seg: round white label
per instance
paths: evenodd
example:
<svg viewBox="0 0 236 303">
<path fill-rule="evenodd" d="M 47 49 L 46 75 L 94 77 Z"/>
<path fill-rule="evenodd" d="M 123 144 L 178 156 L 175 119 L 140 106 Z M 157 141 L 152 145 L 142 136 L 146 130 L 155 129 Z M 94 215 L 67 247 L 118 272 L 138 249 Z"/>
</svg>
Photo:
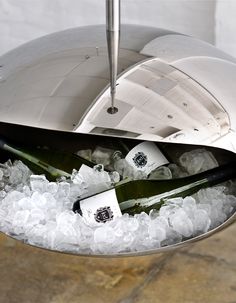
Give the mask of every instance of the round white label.
<svg viewBox="0 0 236 303">
<path fill-rule="evenodd" d="M 83 216 L 86 220 L 87 222 L 91 224 L 98 223 L 104 223 L 112 220 L 116 217 L 118 217 L 122 216 L 122 215 L 116 195 L 115 189 L 112 189 L 95 195 L 84 199 L 80 201 L 80 208 Z"/>
<path fill-rule="evenodd" d="M 136 146 L 127 154 L 126 158 L 125 158 L 130 165 L 137 170 L 140 170 L 149 175 L 152 171 L 160 166 L 164 165 L 169 163 L 169 162 L 156 145 L 152 142 L 150 142 L 146 141 L 141 143 Z"/>
</svg>

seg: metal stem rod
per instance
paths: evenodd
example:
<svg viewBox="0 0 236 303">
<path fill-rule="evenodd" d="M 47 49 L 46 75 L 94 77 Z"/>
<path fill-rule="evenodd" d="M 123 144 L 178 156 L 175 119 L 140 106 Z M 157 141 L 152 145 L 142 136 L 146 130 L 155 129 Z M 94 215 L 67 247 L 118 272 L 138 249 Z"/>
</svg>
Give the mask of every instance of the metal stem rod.
<svg viewBox="0 0 236 303">
<path fill-rule="evenodd" d="M 110 88 L 111 102 L 111 106 L 108 110 L 108 113 L 115 114 L 118 110 L 114 105 L 115 101 L 116 87 L 117 74 L 118 66 L 119 44 L 120 38 L 120 0 L 106 0 L 106 26 L 107 42 L 109 62 L 110 74 Z"/>
</svg>

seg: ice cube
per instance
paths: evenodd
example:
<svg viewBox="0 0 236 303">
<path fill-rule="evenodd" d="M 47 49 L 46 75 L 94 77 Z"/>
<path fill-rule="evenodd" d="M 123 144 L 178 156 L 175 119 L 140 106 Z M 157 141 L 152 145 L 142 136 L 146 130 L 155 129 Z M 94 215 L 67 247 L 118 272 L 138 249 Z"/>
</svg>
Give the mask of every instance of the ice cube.
<svg viewBox="0 0 236 303">
<path fill-rule="evenodd" d="M 197 204 L 197 206 L 198 209 L 202 209 L 205 210 L 209 215 L 211 212 L 211 205 L 206 203 L 201 203 Z"/>
<path fill-rule="evenodd" d="M 162 167 L 159 167 L 151 172 L 148 178 L 149 179 L 154 179 L 158 180 L 165 179 L 172 179 L 172 175 L 171 171 L 168 167 L 164 166 L 160 166 Z"/>
<path fill-rule="evenodd" d="M 201 148 L 202 149 L 195 149 L 189 152 L 182 154 L 179 160 L 181 166 L 191 175 L 199 173 L 213 168 L 218 166 L 218 163 L 213 154 L 205 149 Z"/>
<path fill-rule="evenodd" d="M 138 180 L 147 179 L 147 177 L 148 177 L 146 173 L 140 170 L 135 170 L 134 168 L 133 173 L 130 178 L 134 180 Z"/>
<path fill-rule="evenodd" d="M 6 195 L 6 194 L 5 190 L 0 190 L 0 199 L 3 199 Z"/>
<path fill-rule="evenodd" d="M 197 192 L 194 196 L 198 202 L 199 203 L 204 204 L 208 204 L 210 205 L 219 199 L 221 200 L 222 196 L 221 196 L 223 188 L 211 187 L 210 188 L 202 189 Z"/>
<path fill-rule="evenodd" d="M 22 171 L 18 169 L 19 168 L 15 166 L 10 170 L 10 174 L 9 179 L 10 184 L 17 184 L 21 183 L 23 177 L 22 172 Z"/>
<path fill-rule="evenodd" d="M 67 198 L 69 196 L 70 192 L 70 184 L 68 182 L 62 181 L 63 182 L 59 182 L 58 185 L 57 198 L 60 199 Z"/>
<path fill-rule="evenodd" d="M 32 209 L 30 212 L 30 216 L 29 216 L 27 224 L 29 224 L 31 226 L 36 225 L 42 222 L 45 218 L 45 214 L 43 210 L 41 209 Z"/>
<path fill-rule="evenodd" d="M 46 212 L 45 213 L 45 222 L 53 221 L 54 222 L 56 221 L 56 217 L 59 211 L 60 213 L 62 210 L 62 208 L 60 204 L 58 206 L 58 202 L 55 210 L 55 208 L 48 208 Z"/>
<path fill-rule="evenodd" d="M 114 165 L 114 169 L 122 176 L 123 176 L 123 178 L 129 177 L 133 175 L 133 169 L 131 165 L 124 159 L 117 159 L 119 160 L 115 161 Z"/>
<path fill-rule="evenodd" d="M 88 149 L 84 150 L 80 150 L 76 152 L 77 155 L 89 161 L 92 161 L 92 151 L 91 149 Z"/>
<path fill-rule="evenodd" d="M 15 190 L 13 190 L 8 193 L 7 194 L 3 200 L 2 203 L 7 203 L 5 204 L 9 206 L 9 208 L 16 204 L 18 204 L 18 201 L 25 197 L 23 193 Z"/>
<path fill-rule="evenodd" d="M 31 190 L 29 184 L 24 186 L 23 185 L 22 192 L 24 195 L 29 197 L 30 195 L 31 197 Z"/>
<path fill-rule="evenodd" d="M 152 209 L 149 213 L 149 215 L 152 220 L 157 218 L 159 215 L 159 211 L 155 209 Z"/>
<path fill-rule="evenodd" d="M 109 174 L 112 185 L 119 182 L 120 180 L 120 176 L 118 172 L 116 171 L 111 171 L 113 172 L 109 172 Z"/>
<path fill-rule="evenodd" d="M 98 171 L 95 169 L 93 169 L 85 165 L 82 165 L 79 171 L 79 172 L 83 178 L 87 186 L 88 192 L 91 194 L 95 193 L 108 189 L 111 185 L 111 180 L 109 175 L 108 172 L 104 171 L 105 170 L 99 171 Z"/>
<path fill-rule="evenodd" d="M 10 159 L 8 161 L 4 163 L 5 164 L 0 163 L 0 168 L 3 173 L 4 178 L 5 177 L 8 177 L 8 179 L 10 175 L 10 171 L 12 167 L 12 163 Z"/>
<path fill-rule="evenodd" d="M 137 231 L 139 227 L 139 223 L 137 219 L 138 218 L 131 217 L 130 216 L 126 222 L 125 221 L 126 225 L 126 229 L 129 231 L 133 232 Z"/>
<path fill-rule="evenodd" d="M 88 167 L 84 165 L 83 164 L 80 171 L 78 171 L 75 169 L 74 168 L 71 175 L 71 179 L 73 183 L 83 188 L 87 188 L 88 186 L 83 176 L 84 175 L 86 175 L 86 171 L 84 172 L 83 173 L 83 168 L 85 171 L 85 167 Z"/>
<path fill-rule="evenodd" d="M 69 251 L 67 252 L 73 251 L 74 248 L 78 250 L 78 234 L 74 227 L 70 227 L 72 228 L 67 228 L 62 231 L 60 230 L 61 231 L 56 230 L 55 237 L 55 241 L 54 248 L 55 250 L 64 251 Z"/>
<path fill-rule="evenodd" d="M 80 177 L 79 178 L 84 181 L 79 183 L 83 184 L 81 183 L 84 182 L 84 185 L 85 183 L 87 188 L 89 184 L 98 183 L 96 182 L 97 172 L 90 167 L 86 166 L 87 165 L 82 165 L 80 168 L 79 173 Z M 97 180 L 98 182 L 99 184 L 99 180 Z M 96 177 L 94 177 L 95 175 Z"/>
<path fill-rule="evenodd" d="M 162 224 L 162 220 L 161 222 L 158 218 L 154 220 L 151 220 L 148 227 L 149 236 L 153 239 L 159 240 L 160 242 L 166 239 L 166 226 Z"/>
<path fill-rule="evenodd" d="M 107 226 L 103 226 L 95 229 L 94 236 L 94 242 L 97 243 L 105 243 L 109 244 L 113 243 L 115 239 L 115 235 L 114 231 L 111 227 Z"/>
<path fill-rule="evenodd" d="M 8 165 L 8 173 L 7 173 L 9 177 L 9 183 L 13 185 L 21 184 L 21 185 L 26 183 L 31 173 L 31 172 L 27 166 L 22 162 L 18 160 L 16 160 L 12 165 L 11 162 L 9 167 Z"/>
<path fill-rule="evenodd" d="M 143 212 L 139 214 L 135 214 L 134 217 L 135 218 L 136 218 L 139 223 L 140 224 L 142 225 L 149 224 L 149 223 L 151 219 L 147 213 Z"/>
<path fill-rule="evenodd" d="M 227 216 L 225 217 L 229 217 L 231 214 L 231 212 L 232 214 L 234 209 L 230 204 L 230 203 L 226 204 L 225 203 L 222 209 L 222 212 Z"/>
<path fill-rule="evenodd" d="M 52 194 L 56 194 L 56 193 L 58 189 L 58 184 L 55 182 L 50 182 L 47 184 L 47 188 L 46 191 Z"/>
<path fill-rule="evenodd" d="M 147 175 L 143 172 L 139 170 L 134 169 L 126 160 L 126 159 L 121 158 L 123 159 L 119 159 L 114 162 L 114 168 L 124 179 L 127 178 L 131 180 L 146 179 L 147 177 Z"/>
<path fill-rule="evenodd" d="M 46 191 L 48 186 L 49 181 L 46 179 L 45 175 L 31 175 L 30 178 L 30 184 L 32 191 L 36 191 L 42 193 Z"/>
<path fill-rule="evenodd" d="M 234 210 L 236 207 L 236 197 L 232 195 L 228 195 L 227 198 L 227 202 L 224 204 L 230 204 Z"/>
<path fill-rule="evenodd" d="M 168 166 L 168 167 L 170 170 L 173 178 L 177 178 L 184 177 L 188 176 L 188 173 L 181 167 L 174 163 L 170 163 Z"/>
<path fill-rule="evenodd" d="M 99 180 L 107 183 L 111 183 L 111 181 L 110 174 L 108 172 L 104 171 L 104 166 L 101 164 L 94 166 L 93 169 L 95 173 L 97 180 Z M 96 183 L 95 181 L 94 183 Z"/>
<path fill-rule="evenodd" d="M 56 216 L 57 227 L 60 229 L 64 229 L 66 225 L 73 225 L 76 221 L 76 216 L 74 212 L 70 211 L 66 211 L 68 210 L 65 211 L 60 213 Z"/>
<path fill-rule="evenodd" d="M 106 166 L 110 165 L 111 161 L 111 157 L 114 152 L 114 150 L 108 148 L 100 147 L 102 146 L 97 146 L 93 152 L 92 155 L 92 161 L 98 164 L 104 164 L 102 165 Z"/>
<path fill-rule="evenodd" d="M 83 195 L 88 195 L 88 193 L 87 188 L 84 188 L 76 184 L 72 184 L 74 183 L 70 184 L 70 194 L 69 196 L 70 200 L 74 202 L 74 201 L 78 199 L 78 197 L 82 196 Z"/>
<path fill-rule="evenodd" d="M 142 236 L 144 230 L 143 228 L 139 229 L 139 223 L 137 219 L 128 215 L 129 214 L 125 214 L 121 217 L 117 218 L 114 220 L 108 223 L 111 228 L 113 229 L 115 237 L 115 241 L 113 242 L 111 251 L 114 252 L 122 252 L 131 250 L 136 248 L 135 247 L 136 243 Z"/>
<path fill-rule="evenodd" d="M 55 249 L 56 239 L 56 222 L 52 221 L 47 221 L 45 225 L 45 232 L 43 236 L 42 242 L 42 246 L 46 248 L 53 249 Z"/>
<path fill-rule="evenodd" d="M 211 224 L 211 221 L 208 214 L 205 210 L 201 209 L 196 209 L 194 213 L 194 216 L 192 221 L 193 223 L 195 234 L 199 234 L 204 233 L 208 231 Z"/>
<path fill-rule="evenodd" d="M 14 215 L 12 224 L 14 225 L 12 226 L 19 226 L 21 227 L 25 225 L 28 220 L 28 219 L 30 215 L 30 211 L 28 210 L 19 210 L 21 211 L 17 211 Z"/>
<path fill-rule="evenodd" d="M 113 228 L 115 236 L 118 237 L 122 237 L 123 235 L 126 231 L 126 226 L 125 228 L 124 223 L 122 219 L 120 220 L 118 220 L 119 218 L 116 220 L 112 221 L 111 225 L 109 225 Z"/>
<path fill-rule="evenodd" d="M 170 224 L 174 230 L 184 237 L 190 237 L 193 233 L 193 224 L 191 220 L 189 218 L 184 210 L 180 208 L 181 209 L 176 209 L 175 213 L 170 216 L 169 218 Z"/>
<path fill-rule="evenodd" d="M 183 209 L 189 217 L 190 218 L 192 219 L 194 217 L 194 213 L 196 212 L 197 207 L 196 202 L 194 198 L 190 196 L 188 196 L 183 199 Z"/>
<path fill-rule="evenodd" d="M 160 241 L 156 239 L 152 238 L 149 238 L 147 234 L 146 238 L 143 234 L 143 237 L 141 237 L 140 236 L 139 241 L 134 241 L 136 242 L 132 243 L 132 251 L 139 251 L 137 252 L 145 251 L 153 249 L 156 249 L 160 247 L 161 245 Z M 130 247 L 127 248 L 130 250 Z"/>
<path fill-rule="evenodd" d="M 167 219 L 172 215 L 175 214 L 176 210 L 181 208 L 183 204 L 183 199 L 180 197 L 176 197 L 178 198 L 173 198 L 166 201 L 164 205 L 161 207 L 159 212 L 161 217 L 163 217 Z"/>
<path fill-rule="evenodd" d="M 28 210 L 32 208 L 32 205 L 30 197 L 23 197 L 23 198 L 19 200 L 18 204 L 21 209 L 24 210 L 24 209 L 27 210 L 28 208 Z"/>
<path fill-rule="evenodd" d="M 128 244 L 128 247 L 131 247 L 132 246 L 132 242 L 133 242 L 135 237 L 134 234 L 129 231 L 130 232 L 125 233 L 123 238 L 123 242 L 126 248 L 127 244 Z"/>
<path fill-rule="evenodd" d="M 31 228 L 26 230 L 26 232 L 27 242 L 32 245 L 43 246 L 45 234 L 47 233 L 47 229 L 45 225 L 41 224 L 38 224 L 31 227 Z"/>
<path fill-rule="evenodd" d="M 49 209 L 56 209 L 57 207 L 57 202 L 54 196 L 49 192 L 46 192 L 42 194 L 42 198 L 46 200 L 45 211 Z"/>
<path fill-rule="evenodd" d="M 228 215 L 230 214 L 231 210 L 228 203 L 227 202 L 227 198 L 228 196 L 224 193 L 225 189 L 223 186 L 215 186 L 217 187 L 213 187 L 201 190 L 195 195 L 199 202 L 199 204 L 198 208 L 204 209 L 208 212 L 211 222 L 211 229 L 221 224 L 226 220 Z M 210 206 L 210 210 L 208 210 L 206 205 L 208 205 L 208 209 Z"/>
<path fill-rule="evenodd" d="M 45 196 L 37 191 L 35 193 L 34 191 L 31 197 L 31 201 L 33 209 L 34 208 L 40 208 L 44 209 L 47 208 L 47 201 L 45 197 Z"/>
<path fill-rule="evenodd" d="M 76 224 L 75 225 L 77 217 L 72 211 L 63 211 L 56 216 L 56 227 L 55 244 L 54 244 L 56 249 L 61 250 L 71 249 L 71 246 L 78 245 L 78 243 L 80 236 L 80 230 Z"/>
<path fill-rule="evenodd" d="M 172 228 L 169 228 L 165 231 L 167 232 L 166 239 L 162 241 L 162 246 L 167 246 L 176 244 L 181 242 L 183 237 L 182 236 L 181 234 L 180 234 Z"/>
</svg>

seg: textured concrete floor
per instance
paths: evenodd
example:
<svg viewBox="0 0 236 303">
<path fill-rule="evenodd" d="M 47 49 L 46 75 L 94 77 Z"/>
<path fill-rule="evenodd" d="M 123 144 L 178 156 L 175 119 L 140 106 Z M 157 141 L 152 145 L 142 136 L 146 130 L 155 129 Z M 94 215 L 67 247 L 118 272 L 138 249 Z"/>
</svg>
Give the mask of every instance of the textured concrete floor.
<svg viewBox="0 0 236 303">
<path fill-rule="evenodd" d="M 101 259 L 72 256 L 49 252 L 27 246 L 1 235 L 0 240 L 0 272 L 1 276 L 0 283 L 0 303 L 86 303 L 114 303 L 139 303 L 143 302 L 154 303 L 173 303 L 177 302 L 186 303 L 236 303 L 236 223 L 210 238 L 188 247 L 174 252 L 144 257 L 136 257 L 120 259 Z"/>
</svg>

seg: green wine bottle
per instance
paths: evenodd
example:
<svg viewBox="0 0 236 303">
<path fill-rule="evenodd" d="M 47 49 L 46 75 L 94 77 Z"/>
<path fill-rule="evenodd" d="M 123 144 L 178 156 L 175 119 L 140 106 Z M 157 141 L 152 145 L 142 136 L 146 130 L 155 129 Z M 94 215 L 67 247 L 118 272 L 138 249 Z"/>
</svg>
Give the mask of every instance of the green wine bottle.
<svg viewBox="0 0 236 303">
<path fill-rule="evenodd" d="M 138 180 L 132 181 L 119 185 L 116 187 L 102 192 L 76 201 L 73 206 L 73 211 L 81 214 L 89 223 L 100 222 L 105 222 L 113 219 L 114 217 L 119 216 L 123 213 L 127 213 L 133 215 L 143 211 L 148 213 L 152 209 L 159 209 L 161 206 L 167 199 L 175 197 L 184 197 L 192 194 L 203 188 L 212 186 L 236 177 L 236 162 L 232 162 L 201 173 L 187 177 L 177 179 L 163 180 Z M 140 203 L 138 199 L 143 199 Z"/>
<path fill-rule="evenodd" d="M 58 178 L 63 177 L 69 178 L 71 175 L 71 173 L 74 168 L 78 170 L 83 164 L 88 166 L 92 168 L 95 164 L 89 161 L 74 154 L 66 153 L 48 149 L 36 148 L 20 148 L 13 145 L 9 143 L 2 137 L 0 137 L 0 149 L 1 149 L 11 154 L 16 158 L 22 160 L 34 173 L 39 174 L 45 174 L 48 179 L 52 181 Z"/>
</svg>

